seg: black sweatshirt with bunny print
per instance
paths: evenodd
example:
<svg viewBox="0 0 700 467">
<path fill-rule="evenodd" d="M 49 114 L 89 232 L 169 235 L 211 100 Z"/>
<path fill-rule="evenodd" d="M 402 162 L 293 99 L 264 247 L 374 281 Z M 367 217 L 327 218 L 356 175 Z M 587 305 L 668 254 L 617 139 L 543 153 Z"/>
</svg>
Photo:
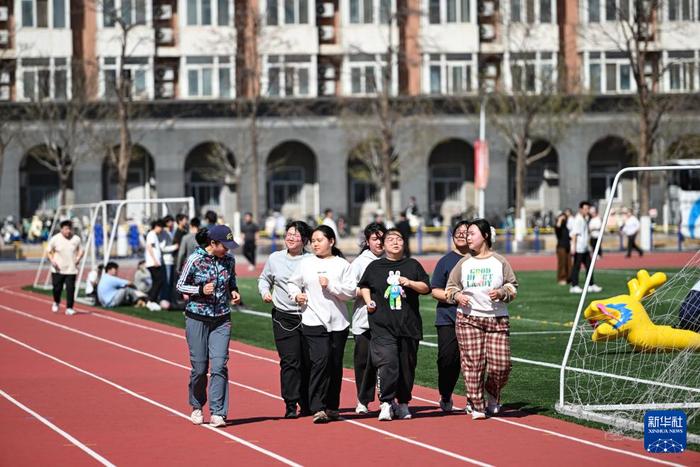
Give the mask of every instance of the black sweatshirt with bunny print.
<svg viewBox="0 0 700 467">
<path fill-rule="evenodd" d="M 423 282 L 430 288 L 430 278 L 419 262 L 412 258 L 404 258 L 397 261 L 393 261 L 387 258 L 382 258 L 369 263 L 357 287 L 370 289 L 372 299 L 376 304 L 376 310 L 369 315 L 369 323 L 372 336 L 407 337 L 422 340 L 422 321 L 419 310 L 419 293 L 408 287 L 402 287 L 399 282 L 400 277 L 404 277 L 412 281 Z"/>
</svg>

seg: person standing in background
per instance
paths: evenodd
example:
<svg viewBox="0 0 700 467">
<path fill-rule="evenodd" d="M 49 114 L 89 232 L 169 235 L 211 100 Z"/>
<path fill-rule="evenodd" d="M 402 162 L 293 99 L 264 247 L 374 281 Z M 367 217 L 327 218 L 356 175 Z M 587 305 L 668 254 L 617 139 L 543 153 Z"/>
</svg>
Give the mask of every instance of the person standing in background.
<svg viewBox="0 0 700 467">
<path fill-rule="evenodd" d="M 367 310 L 359 288 L 358 287 L 352 318 L 351 331 L 355 342 L 354 353 L 354 368 L 358 402 L 355 410 L 357 414 L 367 414 L 369 403 L 374 401 L 376 384 L 376 369 L 371 360 L 370 346 L 371 338 Z M 373 223 L 367 225 L 364 230 L 364 238 L 361 252 L 351 264 L 351 269 L 354 279 L 359 282 L 370 263 L 381 258 L 384 252 L 383 237 L 386 230 L 383 224 Z"/>
<path fill-rule="evenodd" d="M 626 210 L 624 213 L 624 223 L 621 230 L 623 234 L 627 237 L 627 249 L 626 258 L 630 258 L 633 250 L 637 251 L 637 252 L 641 258 L 643 255 L 643 251 L 636 243 L 636 238 L 641 226 L 641 225 L 638 219 L 631 210 Z"/>
<path fill-rule="evenodd" d="M 69 316 L 76 314 L 73 308 L 74 304 L 76 277 L 78 272 L 77 267 L 83 255 L 84 251 L 81 245 L 81 240 L 79 236 L 73 234 L 71 220 L 65 220 L 60 223 L 60 232 L 56 234 L 49 240 L 47 256 L 51 264 L 52 281 L 53 289 L 53 297 L 52 312 L 58 313 L 63 289 L 65 283 L 66 291 L 66 306 L 65 314 Z"/>
<path fill-rule="evenodd" d="M 457 309 L 454 304 L 447 303 L 447 298 L 445 294 L 445 290 L 450 273 L 458 262 L 469 252 L 466 239 L 469 222 L 463 219 L 455 224 L 452 231 L 454 249 L 439 260 L 433 273 L 431 283 L 432 295 L 437 301 L 435 326 L 437 331 L 438 345 L 437 367 L 438 371 L 438 385 L 440 396 L 440 407 L 443 412 L 449 412 L 453 410 L 453 404 L 452 395 L 460 374 L 460 354 L 455 331 L 456 313 Z"/>
<path fill-rule="evenodd" d="M 161 242 L 159 237 L 165 226 L 163 220 L 157 220 L 152 223 L 151 229 L 146 236 L 145 258 L 144 258 L 147 268 L 151 274 L 152 280 L 152 285 L 148 295 L 148 299 L 147 308 L 152 311 L 158 311 L 162 308 L 158 304 L 161 291 L 166 278 L 165 269 L 163 265 L 161 246 Z"/>
<path fill-rule="evenodd" d="M 568 220 L 567 209 L 557 216 L 555 223 L 555 233 L 557 241 L 556 249 L 557 263 L 557 280 L 559 285 L 566 285 L 570 279 L 572 265 L 571 242 L 570 233 L 568 227 Z"/>
<path fill-rule="evenodd" d="M 196 249 L 198 246 L 196 239 L 196 235 L 201 226 L 201 219 L 195 217 L 190 220 L 188 233 L 183 236 L 180 242 L 180 247 L 178 250 L 178 254 L 176 262 L 176 271 L 179 276 L 186 260 Z"/>
<path fill-rule="evenodd" d="M 590 248 L 591 252 L 593 252 L 597 243 L 598 239 L 602 234 L 602 220 L 595 206 L 591 206 L 589 212 L 589 219 L 588 224 L 590 236 Z M 599 259 L 602 259 L 603 255 L 603 249 L 602 242 L 598 254 Z"/>
<path fill-rule="evenodd" d="M 249 263 L 248 270 L 252 271 L 255 269 L 256 261 L 256 254 L 259 226 L 253 222 L 253 218 L 252 213 L 246 212 L 241 223 L 241 229 L 244 239 L 242 253 Z"/>
<path fill-rule="evenodd" d="M 334 235 L 336 239 L 340 239 L 338 228 L 336 223 L 334 219 L 334 214 L 332 209 L 329 208 L 324 211 L 324 218 L 321 225 L 325 225 L 329 227 L 333 230 Z"/>
<path fill-rule="evenodd" d="M 412 231 L 411 226 L 408 220 L 406 211 L 402 211 L 400 214 L 400 218 L 395 227 L 397 229 L 400 231 L 405 241 L 403 250 L 406 257 L 411 257 L 410 240 L 412 235 Z"/>
<path fill-rule="evenodd" d="M 570 231 L 571 243 L 571 253 L 574 259 L 570 279 L 571 284 L 570 293 L 575 293 L 579 294 L 583 291 L 579 284 L 579 273 L 582 265 L 586 266 L 586 271 L 590 271 L 591 257 L 589 247 L 588 215 L 591 204 L 587 201 L 581 201 L 579 204 L 579 211 L 575 217 Z M 602 288 L 596 285 L 594 279 L 592 275 L 589 290 L 594 293 L 601 292 Z"/>
</svg>

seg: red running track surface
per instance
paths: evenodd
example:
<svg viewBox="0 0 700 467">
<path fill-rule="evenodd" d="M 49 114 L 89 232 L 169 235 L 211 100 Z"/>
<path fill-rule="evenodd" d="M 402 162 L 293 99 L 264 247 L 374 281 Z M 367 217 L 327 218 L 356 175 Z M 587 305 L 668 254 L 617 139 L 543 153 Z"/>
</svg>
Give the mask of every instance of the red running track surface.
<svg viewBox="0 0 700 467">
<path fill-rule="evenodd" d="M 201 463 L 220 462 L 251 465 L 287 463 L 303 465 L 353 465 L 371 463 L 385 464 L 424 465 L 428 463 L 492 465 L 637 465 L 665 463 L 700 465 L 700 453 L 689 452 L 680 455 L 648 456 L 639 440 L 612 438 L 604 432 L 546 417 L 512 411 L 499 418 L 476 422 L 463 414 L 441 415 L 432 401 L 437 400 L 437 391 L 417 386 L 413 395 L 414 420 L 379 423 L 374 416 L 357 418 L 352 412 L 355 402 L 351 371 L 346 370 L 341 402 L 346 420 L 315 427 L 309 419 L 281 420 L 283 408 L 279 395 L 279 378 L 276 353 L 235 342 L 231 342 L 229 426 L 219 430 L 193 426 L 187 419 L 190 409 L 187 403 L 188 356 L 182 330 L 87 307 L 77 307 L 82 313 L 72 317 L 50 313 L 50 299 L 21 291 L 18 286 L 28 280 L 20 274 L 3 276 L 5 286 L 0 292 L 0 343 L 2 379 L 0 389 L 115 465 L 191 465 Z M 0 431 L 3 441 L 0 456 L 1 465 L 100 465 L 99 461 L 1 396 L 4 409 Z M 457 398 L 456 403 L 464 405 L 464 398 Z"/>
</svg>

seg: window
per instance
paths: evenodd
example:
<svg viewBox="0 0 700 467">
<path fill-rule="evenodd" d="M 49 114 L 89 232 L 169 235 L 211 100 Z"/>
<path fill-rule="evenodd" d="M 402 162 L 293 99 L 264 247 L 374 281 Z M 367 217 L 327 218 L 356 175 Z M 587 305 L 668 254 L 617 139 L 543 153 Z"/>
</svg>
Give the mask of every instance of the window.
<svg viewBox="0 0 700 467">
<path fill-rule="evenodd" d="M 668 0 L 668 21 L 691 21 L 697 18 L 698 12 L 692 10 L 696 8 L 700 7 L 700 4 L 695 5 L 689 0 Z"/>
<path fill-rule="evenodd" d="M 471 6 L 470 0 L 429 0 L 429 10 L 428 19 L 431 24 L 452 23 L 469 23 L 471 11 L 470 4 Z"/>
<path fill-rule="evenodd" d="M 26 58 L 20 60 L 20 67 L 18 70 L 18 76 L 21 76 L 23 89 L 22 95 L 25 100 L 35 100 L 54 99 L 59 100 L 68 98 L 68 59 L 64 58 Z"/>
<path fill-rule="evenodd" d="M 66 28 L 69 21 L 67 5 L 67 0 L 21 0 L 21 25 L 24 27 L 30 27 L 45 28 L 52 27 L 57 29 Z"/>
<path fill-rule="evenodd" d="M 267 95 L 274 97 L 310 96 L 310 80 L 312 64 L 311 57 L 306 55 L 282 55 L 280 56 L 269 56 L 266 63 L 267 77 Z"/>
<path fill-rule="evenodd" d="M 386 71 L 386 57 L 377 55 L 365 54 L 356 54 L 348 57 L 348 64 L 350 82 L 349 85 L 350 93 L 354 95 L 371 95 L 375 94 L 382 89 Z"/>
<path fill-rule="evenodd" d="M 680 51 L 678 52 L 668 52 L 668 59 L 669 63 L 667 67 L 668 73 L 668 90 L 675 92 L 693 92 L 696 88 L 695 83 L 698 66 L 694 56 L 694 52 L 690 51 Z"/>
<path fill-rule="evenodd" d="M 128 89 L 131 96 L 136 99 L 146 99 L 149 97 L 148 78 L 150 66 L 148 57 L 126 57 L 124 64 L 124 68 L 122 78 L 128 85 Z M 120 85 L 118 78 L 118 57 L 104 57 L 102 60 L 103 66 L 102 79 L 103 77 L 102 89 L 102 93 L 105 98 L 115 98 L 118 86 Z"/>
<path fill-rule="evenodd" d="M 124 25 L 141 24 L 145 24 L 146 20 L 147 4 L 146 0 L 103 0 L 102 5 L 103 27 L 114 27 L 116 23 L 116 19 L 120 17 Z"/>
<path fill-rule="evenodd" d="M 388 24 L 391 17 L 391 0 L 349 0 L 349 16 L 351 24 L 375 24 L 378 22 L 382 24 Z"/>
<path fill-rule="evenodd" d="M 628 60 L 624 53 L 616 52 L 610 52 L 602 54 L 599 52 L 588 52 L 588 87 L 590 92 L 607 94 L 626 93 L 634 91 L 635 87 L 630 65 Z"/>
<path fill-rule="evenodd" d="M 511 88 L 513 92 L 539 92 L 553 89 L 556 85 L 557 77 L 555 71 L 555 63 L 554 53 L 550 52 L 539 52 L 535 53 L 529 53 L 511 54 L 510 58 Z"/>
<path fill-rule="evenodd" d="M 556 2 L 551 0 L 510 0 L 510 21 L 516 23 L 520 23 L 524 22 L 528 24 L 541 23 L 547 24 L 553 22 L 553 18 L 556 18 Z"/>
<path fill-rule="evenodd" d="M 280 25 L 282 19 L 285 24 L 309 24 L 309 11 L 310 5 L 309 0 L 267 0 L 266 10 L 266 19 L 267 25 Z"/>
<path fill-rule="evenodd" d="M 187 26 L 211 25 L 215 24 L 221 26 L 228 26 L 231 22 L 231 16 L 230 12 L 231 8 L 230 0 L 187 0 L 186 10 Z"/>
<path fill-rule="evenodd" d="M 600 14 L 600 0 L 588 0 L 588 23 L 597 23 L 601 21 Z"/>
<path fill-rule="evenodd" d="M 475 83 L 471 82 L 474 75 L 474 62 L 472 59 L 472 54 L 431 54 L 428 61 L 429 85 L 429 92 L 432 94 L 463 94 L 472 92 L 475 87 Z"/>
<path fill-rule="evenodd" d="M 601 0 L 605 2 L 605 17 L 606 21 L 612 21 L 625 20 L 629 18 L 630 12 L 630 2 L 634 0 Z"/>
<path fill-rule="evenodd" d="M 231 57 L 226 56 L 198 56 L 194 57 L 186 57 L 185 61 L 185 65 L 187 80 L 187 89 L 186 96 L 193 98 L 211 98 L 215 97 L 228 98 L 232 97 L 232 80 L 233 70 Z"/>
<path fill-rule="evenodd" d="M 608 163 L 596 162 L 590 165 L 590 173 L 589 177 L 590 183 L 590 196 L 592 200 L 601 200 L 608 199 L 612 188 L 613 183 L 618 171 L 622 168 L 621 163 L 612 162 Z M 618 185 L 617 193 L 615 194 L 614 201 L 622 202 L 620 185 Z"/>
<path fill-rule="evenodd" d="M 435 164 L 430 167 L 430 197 L 432 210 L 436 212 L 440 212 L 440 208 L 445 201 L 452 201 L 463 202 L 462 189 L 465 180 L 464 169 L 462 165 L 456 164 Z"/>
<path fill-rule="evenodd" d="M 304 169 L 300 167 L 278 167 L 273 172 L 270 178 L 269 185 L 270 209 L 281 211 L 285 203 L 297 203 L 304 184 Z"/>
</svg>

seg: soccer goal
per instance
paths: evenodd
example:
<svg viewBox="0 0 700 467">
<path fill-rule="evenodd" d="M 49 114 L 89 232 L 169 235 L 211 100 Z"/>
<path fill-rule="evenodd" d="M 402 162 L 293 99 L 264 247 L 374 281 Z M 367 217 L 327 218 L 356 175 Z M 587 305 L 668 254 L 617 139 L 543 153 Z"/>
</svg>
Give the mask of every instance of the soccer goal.
<svg viewBox="0 0 700 467">
<path fill-rule="evenodd" d="M 585 318 L 584 310 L 590 300 L 587 293 L 603 238 L 601 234 L 594 249 L 591 267 L 587 274 L 560 371 L 560 391 L 556 411 L 573 417 L 611 425 L 614 431 L 627 434 L 643 430 L 644 414 L 646 410 L 680 409 L 685 411 L 689 427 L 700 415 L 700 349 L 694 348 L 666 351 L 636 348 L 629 343 L 621 325 L 625 319 L 622 314 L 610 322 L 612 339 L 593 341 L 594 325 Z M 640 302 L 654 325 L 677 327 L 680 305 L 688 293 L 700 278 L 700 252 L 696 252 L 690 261 L 678 273 L 668 273 L 668 281 L 654 289 L 648 286 L 652 293 Z M 651 167 L 631 167 L 621 170 L 615 177 L 601 224 L 606 225 L 611 212 L 612 202 L 622 176 L 629 173 L 700 170 L 700 164 Z M 688 442 L 700 443 L 700 433 L 688 431 Z M 626 290 L 611 291 L 606 297 L 627 294 Z M 610 304 L 627 313 L 631 310 Z M 603 305 L 602 312 L 607 314 Z"/>
</svg>

